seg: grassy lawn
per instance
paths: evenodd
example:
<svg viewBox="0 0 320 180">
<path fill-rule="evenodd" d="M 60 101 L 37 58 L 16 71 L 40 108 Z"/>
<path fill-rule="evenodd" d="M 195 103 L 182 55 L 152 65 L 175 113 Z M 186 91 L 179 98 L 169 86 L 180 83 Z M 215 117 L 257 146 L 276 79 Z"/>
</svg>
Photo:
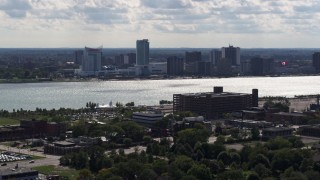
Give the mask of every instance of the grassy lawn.
<svg viewBox="0 0 320 180">
<path fill-rule="evenodd" d="M 20 124 L 20 121 L 15 119 L 8 118 L 2 117 L 0 117 L 0 126 L 7 125 L 15 125 Z"/>
<path fill-rule="evenodd" d="M 39 171 L 39 173 L 47 175 L 60 175 L 62 177 L 67 177 L 69 179 L 76 179 L 77 176 L 78 178 L 78 173 L 80 172 L 76 171 L 78 170 L 66 168 L 53 166 L 54 165 L 49 165 L 47 166 L 41 166 L 35 167 L 32 169 Z"/>
</svg>

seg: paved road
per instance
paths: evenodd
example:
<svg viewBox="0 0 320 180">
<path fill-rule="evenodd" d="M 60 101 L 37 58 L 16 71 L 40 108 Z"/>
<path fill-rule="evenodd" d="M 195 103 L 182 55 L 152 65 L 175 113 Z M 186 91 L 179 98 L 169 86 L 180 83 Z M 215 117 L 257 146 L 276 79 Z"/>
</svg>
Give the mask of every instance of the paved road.
<svg viewBox="0 0 320 180">
<path fill-rule="evenodd" d="M 40 152 L 29 151 L 28 149 L 20 149 L 12 147 L 9 147 L 4 145 L 0 145 L 0 149 L 6 151 L 8 151 L 18 153 L 43 157 L 44 158 L 34 160 L 34 163 L 30 163 L 30 160 L 26 160 L 11 162 L 7 162 L 7 166 L 13 168 L 17 164 L 21 167 L 33 167 L 47 165 L 59 165 L 59 158 L 62 156 L 46 155 Z"/>
</svg>

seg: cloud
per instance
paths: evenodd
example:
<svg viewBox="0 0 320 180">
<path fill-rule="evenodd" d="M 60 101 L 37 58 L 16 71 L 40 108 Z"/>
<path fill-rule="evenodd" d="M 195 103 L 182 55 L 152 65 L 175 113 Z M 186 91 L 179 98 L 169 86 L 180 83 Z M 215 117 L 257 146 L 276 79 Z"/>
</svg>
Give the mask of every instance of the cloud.
<svg viewBox="0 0 320 180">
<path fill-rule="evenodd" d="M 21 18 L 26 17 L 26 12 L 32 8 L 28 0 L 1 0 L 0 3 L 0 10 L 4 11 L 6 14 L 13 18 Z"/>
<path fill-rule="evenodd" d="M 317 35 L 320 31 L 320 1 L 316 0 L 216 0 L 114 0 L 0 0 L 0 30 L 10 29 L 12 31 L 34 30 L 38 31 L 45 30 L 51 30 L 65 32 L 73 32 L 74 30 L 88 32 L 92 31 L 97 32 L 109 32 L 135 35 L 136 34 L 169 34 L 176 35 L 181 34 L 185 36 L 202 35 L 209 34 L 213 35 L 218 34 L 252 35 L 257 34 L 276 34 L 280 36 L 288 34 L 311 35 Z"/>
</svg>

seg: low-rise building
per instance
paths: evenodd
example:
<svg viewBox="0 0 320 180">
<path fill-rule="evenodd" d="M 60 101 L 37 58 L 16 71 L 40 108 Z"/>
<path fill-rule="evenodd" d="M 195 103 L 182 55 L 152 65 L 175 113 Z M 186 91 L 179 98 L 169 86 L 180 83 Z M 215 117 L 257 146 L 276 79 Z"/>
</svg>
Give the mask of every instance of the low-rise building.
<svg viewBox="0 0 320 180">
<path fill-rule="evenodd" d="M 64 123 L 57 123 L 38 120 L 21 120 L 20 122 L 20 126 L 1 126 L 0 129 L 0 141 L 20 140 L 25 139 L 36 138 L 40 138 L 49 137 L 47 136 L 55 137 L 59 136 L 64 133 L 65 133 L 66 129 L 66 124 Z"/>
<path fill-rule="evenodd" d="M 291 113 L 283 112 L 279 112 L 277 113 L 268 113 L 266 116 L 266 121 L 281 124 L 288 124 L 297 125 L 306 124 L 305 117 L 308 116 L 302 113 Z"/>
<path fill-rule="evenodd" d="M 234 120 L 225 120 L 225 124 L 230 125 L 237 127 L 254 128 L 264 128 L 271 127 L 272 125 L 272 123 L 264 121 L 245 120 L 240 119 L 236 119 Z"/>
<path fill-rule="evenodd" d="M 31 168 L 21 168 L 18 167 L 14 168 L 1 168 L 0 171 L 0 180 L 7 180 L 11 179 L 18 180 L 37 180 L 39 179 L 39 175 L 38 171 L 30 169 Z"/>
<path fill-rule="evenodd" d="M 63 155 L 70 153 L 77 152 L 79 152 L 80 151 L 82 147 L 77 145 L 74 143 L 69 142 L 65 141 L 58 141 L 60 142 L 55 142 L 51 144 L 46 144 L 44 147 L 44 153 L 46 154 Z"/>
<path fill-rule="evenodd" d="M 173 128 L 174 132 L 177 132 L 184 129 L 189 128 L 193 128 L 197 123 L 200 124 L 204 125 L 208 131 L 208 132 L 212 132 L 212 125 L 211 121 L 206 121 L 204 117 L 203 116 L 200 116 L 196 117 L 185 117 L 182 121 L 178 121 L 173 124 Z"/>
<path fill-rule="evenodd" d="M 262 130 L 262 139 L 269 140 L 267 139 L 272 139 L 278 136 L 284 137 L 288 137 L 292 136 L 293 129 L 292 128 L 282 127 L 274 127 L 270 128 L 266 128 Z"/>
<path fill-rule="evenodd" d="M 142 125 L 149 127 L 151 126 L 158 121 L 163 120 L 161 119 L 165 116 L 164 115 L 162 112 L 158 111 L 143 111 L 139 112 L 134 112 L 132 115 L 132 120 Z"/>
<path fill-rule="evenodd" d="M 320 137 L 320 124 L 315 124 L 317 125 L 310 125 L 300 126 L 298 130 L 299 134 L 305 136 L 307 136 Z"/>
</svg>

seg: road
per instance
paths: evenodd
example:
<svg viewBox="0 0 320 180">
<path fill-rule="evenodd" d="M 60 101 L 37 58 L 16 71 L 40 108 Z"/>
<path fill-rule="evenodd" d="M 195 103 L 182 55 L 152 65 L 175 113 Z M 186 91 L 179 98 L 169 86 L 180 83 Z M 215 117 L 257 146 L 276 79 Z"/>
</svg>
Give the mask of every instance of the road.
<svg viewBox="0 0 320 180">
<path fill-rule="evenodd" d="M 4 145 L 0 145 L 0 149 L 6 151 L 14 152 L 16 153 L 27 154 L 27 155 L 43 157 L 43 158 L 34 160 L 34 163 L 30 163 L 30 158 L 29 160 L 25 160 L 12 162 L 7 162 L 7 166 L 10 167 L 14 168 L 16 165 L 17 164 L 21 167 L 27 167 L 29 168 L 38 166 L 51 165 L 55 165 L 55 166 L 59 165 L 59 160 L 61 156 L 47 155 L 44 154 L 40 152 L 37 152 L 31 151 L 27 149 L 20 149 L 13 147 L 6 146 Z"/>
</svg>

